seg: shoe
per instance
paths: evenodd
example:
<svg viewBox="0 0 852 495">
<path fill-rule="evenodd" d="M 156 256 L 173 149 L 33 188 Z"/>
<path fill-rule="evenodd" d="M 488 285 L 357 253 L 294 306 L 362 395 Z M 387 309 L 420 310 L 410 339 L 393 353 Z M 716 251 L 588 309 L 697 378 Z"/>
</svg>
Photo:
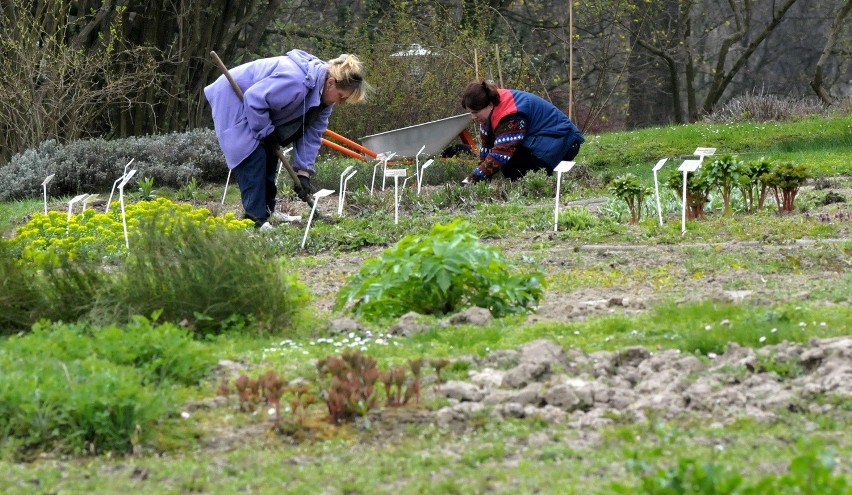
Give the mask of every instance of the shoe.
<svg viewBox="0 0 852 495">
<path fill-rule="evenodd" d="M 299 215 L 291 215 L 279 212 L 273 212 L 271 216 L 274 219 L 279 222 L 285 222 L 289 223 L 294 222 L 300 222 L 303 218 Z"/>
<path fill-rule="evenodd" d="M 259 228 L 259 230 L 273 230 L 274 228 L 275 227 L 268 222 L 264 222 Z"/>
</svg>

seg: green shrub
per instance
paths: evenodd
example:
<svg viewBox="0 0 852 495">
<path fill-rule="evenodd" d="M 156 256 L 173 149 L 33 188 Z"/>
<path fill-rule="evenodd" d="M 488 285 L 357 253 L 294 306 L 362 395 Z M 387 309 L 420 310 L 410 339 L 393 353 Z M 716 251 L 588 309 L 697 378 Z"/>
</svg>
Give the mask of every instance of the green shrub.
<svg viewBox="0 0 852 495">
<path fill-rule="evenodd" d="M 763 180 L 763 176 L 769 172 L 773 166 L 771 161 L 763 157 L 759 159 L 745 164 L 742 174 L 737 178 L 737 184 L 741 192 L 745 202 L 746 211 L 753 212 L 763 208 L 768 188 L 768 184 Z"/>
<path fill-rule="evenodd" d="M 34 277 L 20 264 L 16 261 L 10 250 L 8 241 L 0 239 L 0 335 L 13 333 L 30 327 L 42 302 L 39 290 L 36 286 Z"/>
<path fill-rule="evenodd" d="M 289 327 L 298 308 L 306 299 L 306 291 L 278 260 L 259 240 L 243 231 L 229 229 L 226 225 L 212 226 L 194 221 L 188 216 L 149 215 L 141 219 L 136 228 L 138 233 L 125 264 L 115 275 L 109 287 L 97 297 L 90 317 L 95 321 L 127 322 L 136 314 L 151 314 L 160 310 L 165 321 L 183 322 L 199 333 L 216 333 L 253 322 L 258 330 L 283 330 Z"/>
<path fill-rule="evenodd" d="M 709 196 L 712 183 L 706 168 L 702 167 L 693 173 L 688 174 L 686 195 L 687 209 L 687 219 L 700 219 L 704 218 L 704 208 L 709 199 Z M 674 171 L 666 180 L 666 185 L 682 198 L 683 186 L 683 173 L 679 171 Z"/>
<path fill-rule="evenodd" d="M 731 155 L 724 155 L 713 160 L 709 163 L 704 165 L 708 179 L 711 185 L 718 188 L 722 194 L 724 205 L 724 215 L 728 217 L 731 213 L 731 194 L 739 180 L 744 168 L 743 161 Z"/>
<path fill-rule="evenodd" d="M 176 410 L 172 384 L 192 385 L 198 383 L 209 371 L 214 361 L 206 347 L 195 341 L 187 330 L 171 324 L 156 325 L 146 318 L 137 318 L 126 328 L 114 326 L 99 328 L 84 325 L 46 324 L 36 325 L 31 334 L 11 337 L 0 345 L 0 438 L 15 445 L 16 455 L 25 456 L 46 449 L 74 452 L 128 452 L 151 437 L 157 420 Z M 157 391 L 147 387 L 158 384 Z"/>
<path fill-rule="evenodd" d="M 120 209 L 116 203 L 109 213 L 99 213 L 91 209 L 71 216 L 70 222 L 66 213 L 51 211 L 46 215 L 40 213 L 34 214 L 29 222 L 17 230 L 17 236 L 10 241 L 13 252 L 25 262 L 37 267 L 57 266 L 64 257 L 71 261 L 86 260 L 95 262 L 116 261 L 127 252 Z M 168 230 L 171 224 L 184 220 L 200 224 L 205 231 L 222 226 L 230 230 L 246 230 L 253 224 L 248 220 L 239 220 L 231 213 L 215 218 L 206 208 L 195 208 L 187 204 L 176 204 L 165 198 L 159 198 L 154 201 L 147 201 L 129 204 L 125 207 L 130 245 L 136 245 L 139 236 L 138 225 L 157 217 L 162 228 Z"/>
<path fill-rule="evenodd" d="M 427 235 L 408 235 L 379 257 L 368 260 L 337 294 L 337 309 L 351 306 L 356 314 L 372 321 L 397 317 L 409 311 L 415 311 L 422 314 L 448 314 L 470 306 L 486 307 L 497 317 L 529 310 L 543 296 L 543 276 L 537 272 L 512 274 L 506 260 L 496 249 L 481 245 L 467 222 L 456 219 L 448 225 L 436 224 Z"/>
<path fill-rule="evenodd" d="M 642 206 L 644 198 L 651 193 L 649 188 L 640 184 L 638 177 L 631 173 L 627 173 L 613 180 L 609 185 L 609 190 L 613 195 L 626 202 L 631 215 L 630 224 L 636 224 L 641 220 Z"/>
<path fill-rule="evenodd" d="M 43 192 L 42 183 L 48 175 L 55 174 L 55 179 L 48 184 L 48 195 L 61 196 L 85 193 L 108 193 L 128 162 L 134 158 L 132 167 L 137 170 L 137 177 L 153 177 L 160 186 L 178 189 L 194 177 L 206 182 L 224 181 L 228 170 L 213 131 L 209 129 L 196 129 L 189 132 L 111 140 L 97 139 L 75 141 L 63 146 L 51 140 L 43 143 L 37 148 L 13 156 L 9 164 L 0 169 L 0 202 L 31 197 L 40 197 Z"/>
<path fill-rule="evenodd" d="M 807 167 L 790 162 L 785 162 L 773 167 L 770 171 L 761 177 L 764 182 L 773 190 L 779 209 L 779 213 L 792 212 L 794 208 L 794 203 L 800 187 L 812 176 Z"/>
</svg>

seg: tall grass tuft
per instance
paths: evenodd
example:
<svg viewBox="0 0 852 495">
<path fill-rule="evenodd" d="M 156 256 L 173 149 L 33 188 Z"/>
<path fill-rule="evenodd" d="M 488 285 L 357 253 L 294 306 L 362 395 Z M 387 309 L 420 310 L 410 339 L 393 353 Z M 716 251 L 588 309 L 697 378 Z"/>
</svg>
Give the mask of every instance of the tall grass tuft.
<svg viewBox="0 0 852 495">
<path fill-rule="evenodd" d="M 117 275 L 108 290 L 99 296 L 91 314 L 95 321 L 130 321 L 133 315 L 160 312 L 164 320 L 180 322 L 201 334 L 216 333 L 253 323 L 252 327 L 262 331 L 283 330 L 290 326 L 299 306 L 306 298 L 306 291 L 265 246 L 262 238 L 220 228 L 206 229 L 192 221 L 177 221 L 154 217 L 141 223 L 124 269 Z"/>
<path fill-rule="evenodd" d="M 37 310 L 41 305 L 41 297 L 31 274 L 12 256 L 7 242 L 0 240 L 0 335 L 11 334 L 27 328 L 32 324 Z"/>
</svg>

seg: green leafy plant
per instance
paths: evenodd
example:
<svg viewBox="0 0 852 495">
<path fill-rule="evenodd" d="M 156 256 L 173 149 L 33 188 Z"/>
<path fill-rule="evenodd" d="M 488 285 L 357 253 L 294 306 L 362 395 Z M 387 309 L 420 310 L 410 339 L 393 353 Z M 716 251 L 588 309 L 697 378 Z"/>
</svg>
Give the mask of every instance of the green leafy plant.
<svg viewBox="0 0 852 495">
<path fill-rule="evenodd" d="M 794 203 L 800 187 L 812 176 L 807 167 L 790 162 L 784 162 L 774 167 L 767 173 L 762 176 L 762 180 L 771 188 L 776 198 L 776 202 L 779 206 L 779 213 L 792 212 L 794 208 Z"/>
<path fill-rule="evenodd" d="M 609 185 L 609 190 L 612 194 L 626 202 L 631 215 L 630 224 L 637 224 L 641 219 L 643 198 L 650 193 L 648 188 L 640 184 L 638 177 L 631 173 L 627 173 L 613 180 Z"/>
<path fill-rule="evenodd" d="M 396 246 L 385 251 L 381 257 L 368 260 L 338 293 L 336 304 L 338 309 L 351 305 L 356 314 L 373 321 L 399 316 L 412 310 L 422 314 L 448 314 L 470 306 L 486 307 L 496 316 L 528 311 L 543 295 L 543 276 L 537 272 L 514 274 L 510 271 L 507 261 L 496 249 L 480 244 L 469 223 L 457 219 L 447 225 L 435 224 L 427 235 L 410 235 L 399 241 Z"/>
<path fill-rule="evenodd" d="M 197 179 L 193 176 L 190 180 L 177 191 L 177 199 L 188 201 L 198 201 L 200 194 L 200 188 Z"/>
<path fill-rule="evenodd" d="M 773 162 L 763 157 L 759 159 L 748 163 L 744 166 L 742 174 L 737 178 L 737 184 L 741 192 L 744 199 L 746 211 L 752 212 L 763 208 L 768 188 L 768 184 L 763 180 L 763 176 L 771 170 Z"/>
<path fill-rule="evenodd" d="M 150 176 L 140 180 L 138 184 L 138 199 L 141 201 L 150 201 L 156 199 L 157 196 L 155 192 L 154 185 L 154 177 Z"/>
<path fill-rule="evenodd" d="M 728 217 L 731 213 L 731 194 L 735 187 L 743 171 L 744 166 L 742 161 L 731 155 L 724 155 L 704 165 L 707 175 L 709 181 L 712 186 L 718 187 L 722 195 L 724 204 L 724 215 Z"/>
<path fill-rule="evenodd" d="M 678 458 L 675 465 L 668 467 L 650 462 L 634 453 L 629 464 L 630 470 L 639 476 L 639 487 L 633 487 L 618 483 L 612 485 L 613 493 L 653 495 L 758 495 L 791 493 L 813 495 L 843 495 L 848 493 L 848 484 L 843 475 L 833 473 L 837 461 L 830 452 L 817 450 L 817 445 L 804 445 L 801 452 L 790 463 L 787 473 L 780 475 L 770 474 L 753 481 L 748 480 L 734 467 L 715 461 L 702 461 L 689 457 Z"/>
<path fill-rule="evenodd" d="M 711 182 L 704 168 L 699 168 L 695 173 L 689 174 L 687 179 L 686 202 L 687 209 L 686 214 L 688 219 L 704 219 L 704 209 L 709 197 Z M 671 189 L 675 191 L 678 195 L 682 195 L 683 185 L 683 176 L 682 172 L 676 171 L 670 175 L 666 181 L 666 185 Z"/>
<path fill-rule="evenodd" d="M 558 225 L 568 230 L 581 231 L 590 229 L 596 226 L 599 222 L 597 217 L 586 208 L 578 207 L 571 207 L 560 211 L 558 219 Z"/>
</svg>

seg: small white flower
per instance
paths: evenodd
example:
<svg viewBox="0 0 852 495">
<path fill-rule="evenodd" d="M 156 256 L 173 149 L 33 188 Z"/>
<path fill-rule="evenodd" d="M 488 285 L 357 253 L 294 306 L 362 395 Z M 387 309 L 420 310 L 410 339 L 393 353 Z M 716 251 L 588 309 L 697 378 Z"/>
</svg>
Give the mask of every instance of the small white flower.
<svg viewBox="0 0 852 495">
<path fill-rule="evenodd" d="M 381 338 L 377 338 L 375 342 L 379 345 L 383 345 L 385 344 L 385 340 Z"/>
<path fill-rule="evenodd" d="M 613 337 L 609 336 L 605 338 L 605 342 L 609 342 L 612 338 Z"/>
<path fill-rule="evenodd" d="M 726 319 L 724 319 L 720 321 L 720 324 L 724 326 L 729 326 L 730 324 L 730 320 Z"/>
<path fill-rule="evenodd" d="M 268 410 L 268 415 L 271 416 L 275 415 L 275 409 L 274 407 L 270 407 Z"/>
<path fill-rule="evenodd" d="M 574 335 L 580 335 L 580 332 L 576 330 L 574 331 Z"/>
<path fill-rule="evenodd" d="M 713 330 L 712 329 L 712 325 L 708 324 L 709 325 L 705 325 L 704 329 L 707 331 Z"/>
<path fill-rule="evenodd" d="M 823 327 L 827 326 L 826 322 L 820 322 L 819 326 L 820 325 L 822 327 Z"/>
<path fill-rule="evenodd" d="M 771 333 L 775 333 L 777 332 L 777 328 L 772 328 L 771 331 Z"/>
<path fill-rule="evenodd" d="M 762 343 L 766 341 L 766 337 L 765 336 L 761 336 L 759 339 L 759 342 Z"/>
<path fill-rule="evenodd" d="M 709 359 L 716 359 L 717 355 L 715 353 L 711 352 L 707 355 Z"/>
<path fill-rule="evenodd" d="M 805 322 L 799 322 L 799 326 L 802 327 L 808 326 L 807 325 L 807 323 Z"/>
<path fill-rule="evenodd" d="M 350 332 L 348 335 L 349 338 L 354 338 L 355 336 L 354 332 Z"/>
<path fill-rule="evenodd" d="M 183 419 L 187 419 L 190 418 L 190 413 L 186 411 L 182 411 L 181 414 L 180 414 Z"/>
</svg>

